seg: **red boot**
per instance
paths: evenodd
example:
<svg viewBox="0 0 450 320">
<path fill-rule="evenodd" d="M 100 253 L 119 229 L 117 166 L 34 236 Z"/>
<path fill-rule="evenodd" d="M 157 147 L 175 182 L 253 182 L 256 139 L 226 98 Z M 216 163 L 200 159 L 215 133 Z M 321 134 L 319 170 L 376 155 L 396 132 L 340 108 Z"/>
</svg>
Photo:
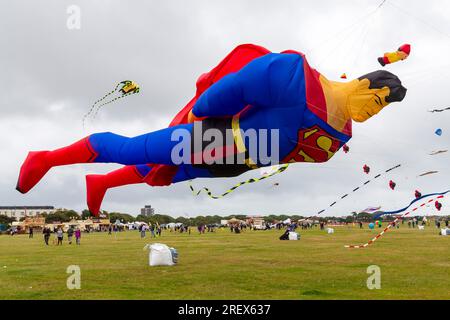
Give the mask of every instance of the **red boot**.
<svg viewBox="0 0 450 320">
<path fill-rule="evenodd" d="M 142 177 L 134 166 L 126 166 L 122 168 L 111 172 L 105 175 L 86 175 L 87 203 L 89 210 L 93 215 L 97 216 L 100 210 L 101 204 L 107 189 L 125 185 L 141 183 L 144 182 Z"/>
<path fill-rule="evenodd" d="M 52 167 L 77 163 L 88 163 L 94 161 L 97 155 L 90 145 L 88 138 L 87 137 L 69 146 L 52 151 L 42 151 L 30 152 L 21 167 L 16 188 L 20 193 L 26 193 L 33 188 Z"/>
</svg>

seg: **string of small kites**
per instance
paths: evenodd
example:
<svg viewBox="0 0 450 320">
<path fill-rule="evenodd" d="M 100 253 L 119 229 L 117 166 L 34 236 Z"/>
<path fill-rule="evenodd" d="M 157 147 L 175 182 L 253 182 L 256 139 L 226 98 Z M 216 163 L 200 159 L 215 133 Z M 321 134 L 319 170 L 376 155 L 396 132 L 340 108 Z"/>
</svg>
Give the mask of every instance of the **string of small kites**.
<svg viewBox="0 0 450 320">
<path fill-rule="evenodd" d="M 328 207 L 317 212 L 316 215 L 318 215 L 324 212 L 335 205 L 341 200 L 347 197 L 352 193 L 354 193 L 361 189 L 363 187 L 367 185 L 372 181 L 379 178 L 385 174 L 394 170 L 402 166 L 399 164 L 397 165 L 392 167 L 386 170 L 382 173 L 376 174 L 373 178 L 366 181 L 361 185 L 355 188 L 349 193 L 347 193 L 343 195 L 337 200 L 331 203 Z M 370 168 L 366 165 L 364 165 L 363 169 L 366 174 L 370 173 Z M 389 182 L 393 182 L 392 180 Z M 394 187 L 395 189 L 395 184 Z"/>
</svg>

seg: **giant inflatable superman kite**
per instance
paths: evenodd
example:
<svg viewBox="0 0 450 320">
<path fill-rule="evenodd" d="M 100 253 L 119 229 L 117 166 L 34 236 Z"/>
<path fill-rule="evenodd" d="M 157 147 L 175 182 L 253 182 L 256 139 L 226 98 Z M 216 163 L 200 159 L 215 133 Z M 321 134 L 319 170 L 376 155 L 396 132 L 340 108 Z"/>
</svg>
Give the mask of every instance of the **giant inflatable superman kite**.
<svg viewBox="0 0 450 320">
<path fill-rule="evenodd" d="M 126 166 L 105 175 L 90 175 L 86 176 L 88 208 L 96 216 L 107 189 L 129 184 L 146 183 L 152 186 L 163 186 L 182 181 L 198 178 L 231 177 L 264 165 L 258 157 L 250 158 L 248 141 L 241 134 L 249 129 L 279 129 L 278 163 L 309 162 L 326 162 L 352 137 L 352 121 L 363 122 L 376 114 L 391 102 L 402 101 L 407 91 L 397 77 L 388 71 L 376 71 L 347 82 L 337 82 L 329 80 L 310 66 L 302 53 L 290 50 L 275 54 L 260 46 L 245 44 L 237 47 L 213 69 L 198 79 L 196 95 L 175 117 L 168 128 L 130 138 L 108 132 L 92 134 L 69 146 L 51 151 L 30 152 L 21 167 L 16 189 L 24 194 L 35 186 L 52 167 L 80 163 L 118 163 Z M 224 164 L 207 162 L 175 164 L 170 153 L 178 142 L 171 138 L 174 130 L 181 129 L 191 133 L 192 143 L 201 137 L 195 134 L 194 125 L 201 121 L 202 133 L 212 128 L 222 131 L 231 130 L 234 138 L 210 154 L 217 158 L 244 156 L 245 163 L 235 164 L 226 160 Z M 206 146 L 202 143 L 202 154 Z"/>
</svg>

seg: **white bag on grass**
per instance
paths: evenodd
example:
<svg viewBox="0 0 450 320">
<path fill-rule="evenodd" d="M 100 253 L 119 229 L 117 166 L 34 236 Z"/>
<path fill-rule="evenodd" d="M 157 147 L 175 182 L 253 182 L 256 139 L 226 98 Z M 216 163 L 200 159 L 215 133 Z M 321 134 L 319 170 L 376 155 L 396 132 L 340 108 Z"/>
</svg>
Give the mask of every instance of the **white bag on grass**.
<svg viewBox="0 0 450 320">
<path fill-rule="evenodd" d="M 171 266 L 175 264 L 172 254 L 172 253 L 171 249 L 177 251 L 173 248 L 169 248 L 167 245 L 158 243 L 153 243 L 155 244 L 148 244 L 143 248 L 145 249 L 150 248 L 149 257 L 149 265 L 152 266 Z"/>
<path fill-rule="evenodd" d="M 334 233 L 334 229 L 332 228 L 327 228 L 327 233 L 329 234 L 333 234 Z"/>
<path fill-rule="evenodd" d="M 299 234 L 295 232 L 289 232 L 288 238 L 290 239 L 288 240 L 299 240 Z"/>
</svg>

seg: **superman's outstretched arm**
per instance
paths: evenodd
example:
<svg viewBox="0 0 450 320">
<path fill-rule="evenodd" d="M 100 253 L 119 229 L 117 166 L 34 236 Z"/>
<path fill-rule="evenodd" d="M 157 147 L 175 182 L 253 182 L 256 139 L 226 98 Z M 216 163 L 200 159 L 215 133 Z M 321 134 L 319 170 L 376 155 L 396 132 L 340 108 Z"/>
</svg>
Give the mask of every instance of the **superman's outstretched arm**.
<svg viewBox="0 0 450 320">
<path fill-rule="evenodd" d="M 252 61 L 238 72 L 227 75 L 213 85 L 201 95 L 193 108 L 192 112 L 195 117 L 211 117 L 232 116 L 243 110 L 247 105 L 251 105 L 259 107 L 276 107 L 279 98 L 283 95 L 292 79 L 292 75 L 297 71 L 302 58 L 295 54 L 279 54 L 271 53 Z"/>
</svg>

